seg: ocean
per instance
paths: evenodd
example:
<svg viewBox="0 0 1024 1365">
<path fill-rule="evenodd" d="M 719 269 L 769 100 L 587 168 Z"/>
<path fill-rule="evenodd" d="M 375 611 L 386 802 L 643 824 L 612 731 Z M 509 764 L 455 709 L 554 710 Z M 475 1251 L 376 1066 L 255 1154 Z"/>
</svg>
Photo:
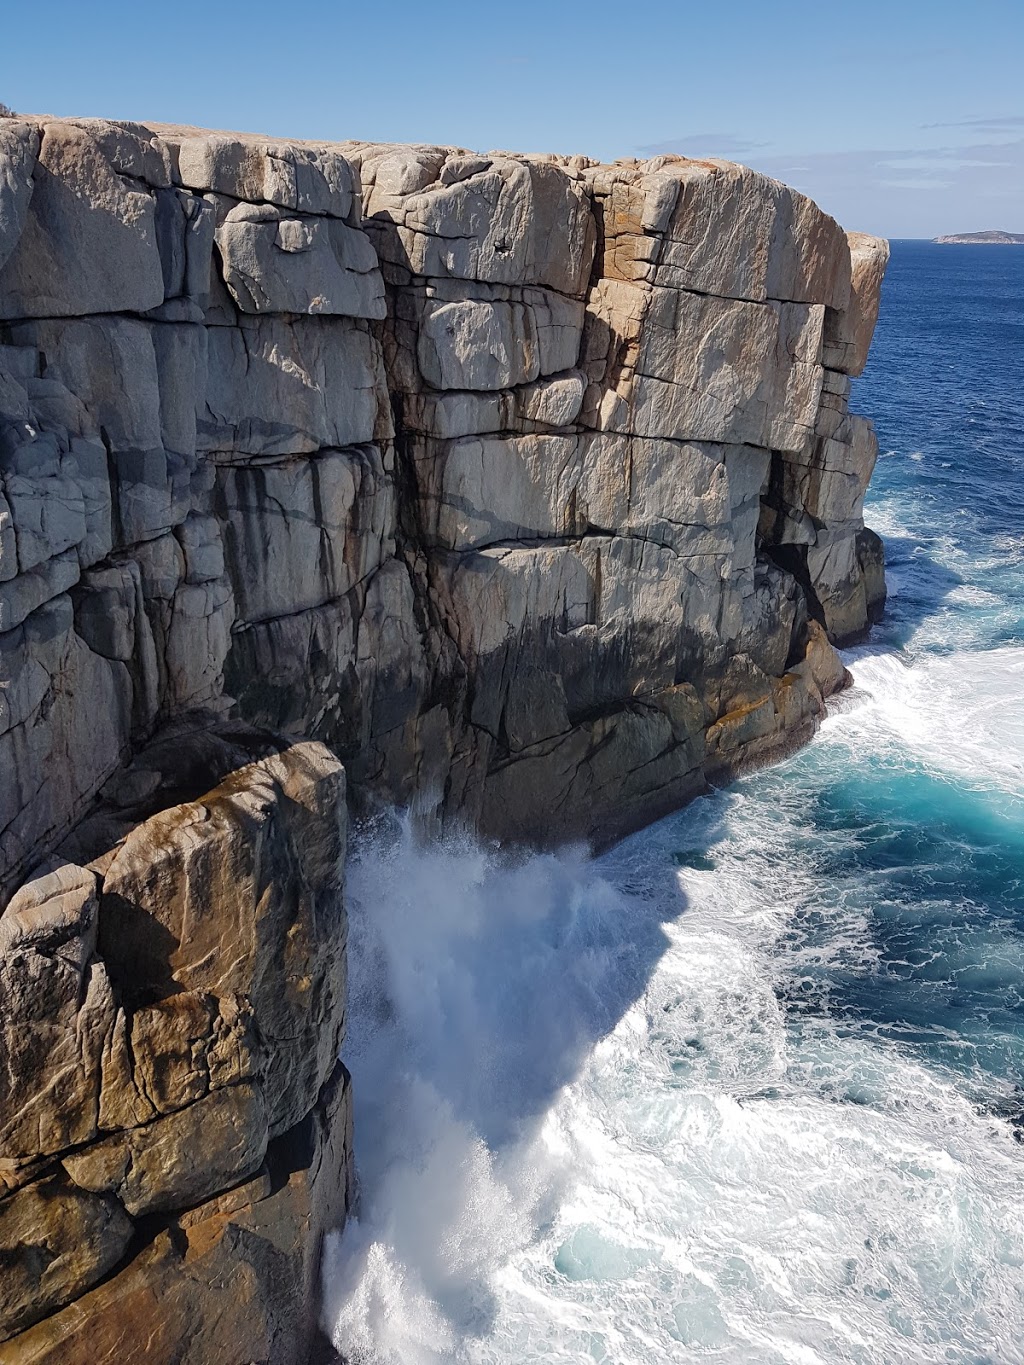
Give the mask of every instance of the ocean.
<svg viewBox="0 0 1024 1365">
<path fill-rule="evenodd" d="M 351 990 L 346 1058 L 355 1078 L 359 1214 L 325 1258 L 326 1324 L 351 1362 L 634 1365 L 705 1359 L 747 1365 L 1014 1364 L 1024 1355 L 1024 249 L 895 242 L 872 356 L 851 405 L 876 421 L 881 450 L 865 518 L 885 539 L 890 597 L 885 621 L 845 657 L 856 685 L 837 699 L 815 742 L 789 760 L 705 797 L 593 860 L 579 850 L 509 861 L 470 842 L 422 847 L 399 820 L 364 842 L 350 870 Z"/>
</svg>

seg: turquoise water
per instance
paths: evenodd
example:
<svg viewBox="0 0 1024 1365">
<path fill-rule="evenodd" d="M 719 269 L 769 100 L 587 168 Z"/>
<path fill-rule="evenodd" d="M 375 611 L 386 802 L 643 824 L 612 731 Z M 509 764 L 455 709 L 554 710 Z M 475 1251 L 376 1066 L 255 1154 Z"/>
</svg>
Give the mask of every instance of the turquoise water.
<svg viewBox="0 0 1024 1365">
<path fill-rule="evenodd" d="M 1024 1361 L 1024 250 L 895 243 L 874 351 L 853 406 L 876 419 L 882 450 L 866 517 L 886 540 L 891 598 L 885 622 L 847 660 L 856 684 L 837 701 L 815 743 L 785 763 L 702 799 L 593 862 L 577 852 L 510 863 L 472 844 L 421 848 L 399 827 L 367 846 L 352 870 L 352 1023 L 347 1055 L 356 1080 L 361 1216 L 333 1249 L 326 1268 L 329 1325 L 349 1358 L 379 1362 L 721 1362 L 1006 1365 Z"/>
<path fill-rule="evenodd" d="M 891 607 L 868 648 L 853 652 L 850 663 L 861 686 L 884 693 L 896 661 L 911 677 L 897 676 L 884 706 L 912 704 L 914 712 L 833 787 L 824 813 L 815 805 L 814 825 L 844 832 L 857 847 L 836 870 L 847 881 L 862 868 L 872 877 L 870 907 L 881 967 L 860 983 L 842 978 L 833 983 L 837 1005 L 921 1050 L 922 1058 L 971 1074 L 983 1094 L 992 1085 L 1018 1092 L 1024 1031 L 1024 542 L 1024 253 L 1000 255 L 997 249 L 896 242 L 884 300 L 885 310 L 868 372 L 855 388 L 854 403 L 876 420 L 882 451 L 866 514 L 886 538 Z M 831 760 L 828 745 L 809 757 L 812 772 Z"/>
</svg>

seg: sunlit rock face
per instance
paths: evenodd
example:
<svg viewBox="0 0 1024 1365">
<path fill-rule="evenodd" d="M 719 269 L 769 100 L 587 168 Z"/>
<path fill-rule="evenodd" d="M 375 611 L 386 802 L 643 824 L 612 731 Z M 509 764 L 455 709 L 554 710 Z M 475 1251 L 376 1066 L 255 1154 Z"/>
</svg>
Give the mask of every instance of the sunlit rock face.
<svg viewBox="0 0 1024 1365">
<path fill-rule="evenodd" d="M 346 818 L 343 768 L 316 742 L 289 744 L 235 725 L 212 729 L 170 728 L 116 777 L 92 812 L 9 901 L 0 921 L 4 1075 L 0 1121 L 0 1251 L 5 1269 L 0 1301 L 4 1335 L 28 1328 L 3 1348 L 5 1360 L 118 1360 L 140 1331 L 167 1345 L 160 1359 L 178 1359 L 176 1342 L 197 1338 L 188 1359 L 218 1359 L 216 1322 L 226 1313 L 249 1353 L 237 1359 L 290 1359 L 310 1333 L 319 1236 L 344 1218 L 350 1160 L 348 1079 L 337 1060 L 344 1025 L 345 921 L 342 891 Z M 208 1276 L 235 1277 L 230 1312 Z M 126 1266 L 101 1288 L 91 1289 L 122 1261 Z"/>
<path fill-rule="evenodd" d="M 862 633 L 885 599 L 882 547 L 861 518 L 877 448 L 870 424 L 848 413 L 849 377 L 864 368 L 888 246 L 842 229 L 805 197 L 740 166 L 672 157 L 622 163 L 363 144 L 304 144 L 94 120 L 0 120 L 0 773 L 0 972 L 4 977 L 0 1106 L 0 1336 L 12 1361 L 116 1361 L 140 1312 L 162 1361 L 307 1360 L 319 1232 L 344 1218 L 350 1157 L 347 1079 L 335 1069 L 344 1011 L 344 923 L 340 877 L 347 804 L 412 803 L 429 828 L 464 822 L 500 839 L 607 841 L 679 805 L 715 776 L 766 760 L 807 739 L 845 674 L 833 645 Z"/>
<path fill-rule="evenodd" d="M 762 760 L 811 734 L 826 694 L 843 681 L 826 645 L 863 632 L 885 591 L 860 514 L 877 449 L 870 425 L 848 415 L 849 378 L 863 366 L 888 247 L 846 234 L 808 199 L 743 167 L 675 158 L 599 167 L 582 158 L 475 157 L 443 148 L 352 145 L 345 151 L 360 171 L 365 225 L 381 261 L 390 306 L 382 335 L 402 486 L 397 533 L 422 607 L 426 686 L 417 721 L 401 737 L 445 799 L 489 833 L 541 841 L 574 836 L 609 839 L 687 799 L 712 774 Z M 375 771 L 395 774 L 396 764 L 382 756 Z"/>
</svg>

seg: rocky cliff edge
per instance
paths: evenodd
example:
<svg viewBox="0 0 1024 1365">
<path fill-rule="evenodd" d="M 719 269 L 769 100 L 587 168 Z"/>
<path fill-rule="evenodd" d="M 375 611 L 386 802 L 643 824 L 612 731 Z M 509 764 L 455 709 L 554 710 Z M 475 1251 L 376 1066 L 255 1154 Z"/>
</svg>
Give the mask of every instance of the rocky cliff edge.
<svg viewBox="0 0 1024 1365">
<path fill-rule="evenodd" d="M 309 1353 L 318 1234 L 344 1216 L 350 1173 L 348 1078 L 334 1065 L 343 1029 L 344 924 L 340 886 L 346 783 L 355 806 L 411 802 L 435 828 L 453 820 L 506 840 L 610 839 L 679 805 L 713 778 L 768 759 L 807 739 L 845 674 L 833 645 L 860 635 L 885 601 L 881 543 L 862 523 L 862 502 L 878 450 L 870 424 L 848 412 L 850 381 L 865 365 L 888 245 L 841 228 L 804 196 L 739 165 L 670 157 L 619 163 L 418 146 L 307 143 L 92 120 L 0 119 L 0 774 L 0 971 L 5 973 L 0 1078 L 0 1348 L 11 1361 L 123 1361 L 143 1321 L 154 1361 L 287 1361 Z"/>
</svg>

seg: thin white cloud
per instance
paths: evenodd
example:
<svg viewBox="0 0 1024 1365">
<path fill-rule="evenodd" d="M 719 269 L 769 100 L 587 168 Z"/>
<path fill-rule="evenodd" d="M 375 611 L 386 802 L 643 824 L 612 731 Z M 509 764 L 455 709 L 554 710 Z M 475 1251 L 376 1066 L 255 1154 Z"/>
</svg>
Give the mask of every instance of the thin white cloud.
<svg viewBox="0 0 1024 1365">
<path fill-rule="evenodd" d="M 1024 115 L 1010 115 L 1008 116 L 990 116 L 974 118 L 952 122 L 931 123 L 919 125 L 922 129 L 955 128 L 969 128 L 981 131 L 999 132 L 1003 131 L 1012 132 L 1024 127 Z"/>
<path fill-rule="evenodd" d="M 954 182 L 950 180 L 937 180 L 918 179 L 914 180 L 879 180 L 879 187 L 883 189 L 890 189 L 922 191 L 946 190 L 952 188 Z"/>
<path fill-rule="evenodd" d="M 726 158 L 742 157 L 750 153 L 763 150 L 771 145 L 767 142 L 750 140 L 733 134 L 712 132 L 686 135 L 670 139 L 663 142 L 641 146 L 636 149 L 641 156 L 650 157 L 661 155 L 678 155 L 694 157 L 719 156 Z"/>
</svg>

